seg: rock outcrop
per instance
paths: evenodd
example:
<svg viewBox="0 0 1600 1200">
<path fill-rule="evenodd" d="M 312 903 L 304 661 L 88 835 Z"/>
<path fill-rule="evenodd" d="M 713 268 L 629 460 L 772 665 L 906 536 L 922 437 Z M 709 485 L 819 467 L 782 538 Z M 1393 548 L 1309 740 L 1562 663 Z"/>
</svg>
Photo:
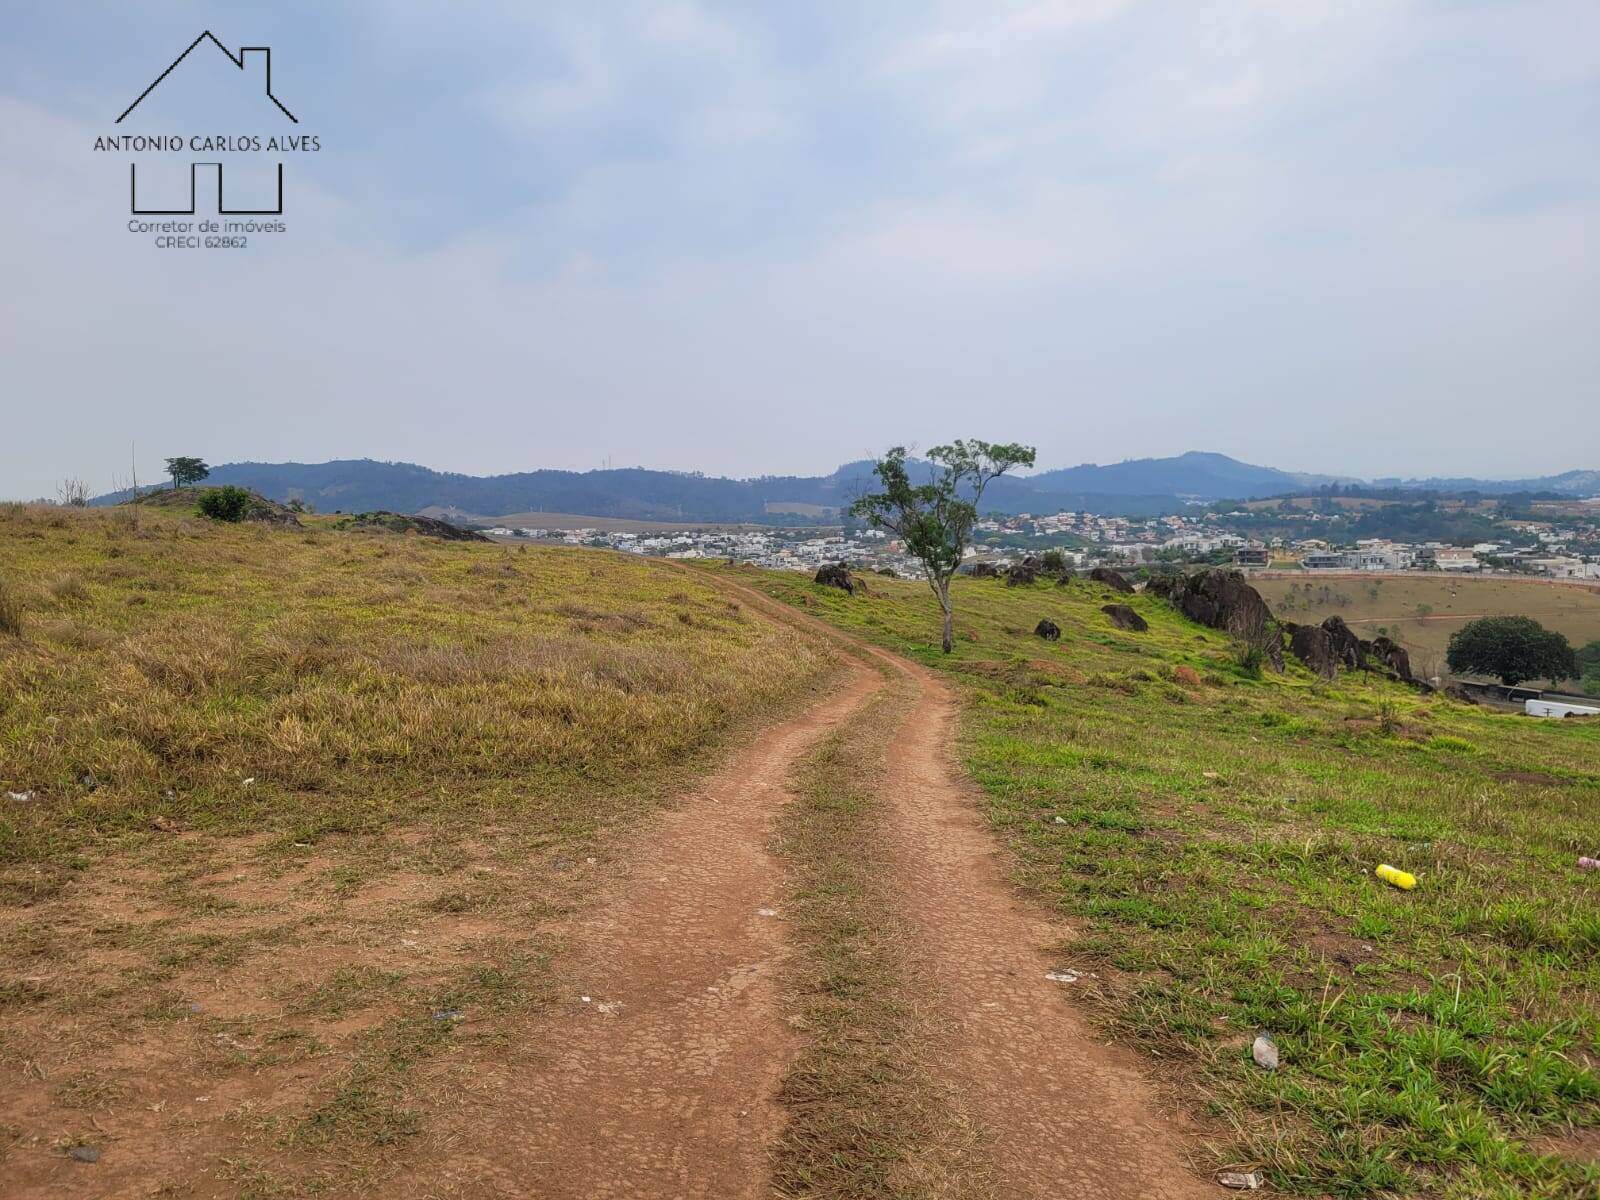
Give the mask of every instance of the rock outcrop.
<svg viewBox="0 0 1600 1200">
<path fill-rule="evenodd" d="M 826 564 L 817 571 L 814 577 L 814 582 L 827 586 L 835 587 L 852 594 L 866 592 L 865 581 L 854 578 L 845 562 L 831 564 Z"/>
<path fill-rule="evenodd" d="M 1408 652 L 1396 642 L 1386 636 L 1381 636 L 1368 643 L 1364 643 L 1370 659 L 1374 660 L 1375 668 L 1391 675 L 1398 680 L 1409 683 L 1414 681 L 1409 662 Z"/>
<path fill-rule="evenodd" d="M 1054 642 L 1059 641 L 1061 634 L 1059 626 L 1050 619 L 1046 618 L 1040 620 L 1034 631 L 1035 635 L 1047 641 Z"/>
<path fill-rule="evenodd" d="M 1338 615 L 1327 617 L 1320 626 L 1289 626 L 1291 652 L 1321 677 L 1332 680 L 1341 669 L 1348 671 L 1360 670 L 1375 671 L 1401 682 L 1416 683 L 1411 671 L 1408 651 L 1385 635 L 1373 640 L 1361 639 Z"/>
<path fill-rule="evenodd" d="M 1031 556 L 1027 556 L 1019 562 L 1011 565 L 1006 572 L 1006 580 L 1007 586 L 1018 586 L 1029 585 L 1035 582 L 1038 578 L 1042 568 L 1038 558 Z"/>
<path fill-rule="evenodd" d="M 1089 573 L 1089 579 L 1107 586 L 1118 592 L 1131 595 L 1135 590 L 1133 585 L 1122 575 L 1113 569 L 1101 566 L 1093 568 Z"/>
<path fill-rule="evenodd" d="M 975 578 L 993 578 L 999 576 L 999 571 L 992 562 L 980 561 L 972 564 L 966 571 L 969 576 Z"/>
<path fill-rule="evenodd" d="M 1323 627 L 1312 625 L 1296 625 L 1291 628 L 1289 646 L 1291 653 L 1322 679 L 1331 681 L 1337 676 L 1341 661 L 1333 639 Z"/>
<path fill-rule="evenodd" d="M 1136 632 L 1148 631 L 1148 622 L 1137 612 L 1129 606 L 1120 604 L 1104 605 L 1101 611 L 1107 615 L 1115 626 L 1124 630 Z"/>
<path fill-rule="evenodd" d="M 1276 671 L 1284 670 L 1283 642 L 1280 630 L 1264 600 L 1239 571 L 1211 569 L 1190 576 L 1168 590 L 1166 598 L 1192 621 L 1224 632 L 1260 647 Z"/>
<path fill-rule="evenodd" d="M 1348 670 L 1361 670 L 1363 660 L 1362 649 L 1362 641 L 1349 627 L 1340 616 L 1334 615 L 1325 619 L 1321 627 L 1329 636 L 1335 657 L 1342 668 Z"/>
<path fill-rule="evenodd" d="M 404 534 L 408 533 L 450 541 L 493 542 L 492 538 L 474 530 L 466 529 L 435 518 L 414 514 L 404 514 L 381 510 L 349 515 L 334 523 L 335 528 L 350 530 L 381 531 Z"/>
</svg>

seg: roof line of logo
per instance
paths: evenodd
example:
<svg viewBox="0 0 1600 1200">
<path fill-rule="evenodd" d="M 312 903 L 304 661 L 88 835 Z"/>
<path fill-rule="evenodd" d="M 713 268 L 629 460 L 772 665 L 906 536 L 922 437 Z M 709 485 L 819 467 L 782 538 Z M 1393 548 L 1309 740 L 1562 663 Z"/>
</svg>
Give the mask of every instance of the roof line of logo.
<svg viewBox="0 0 1600 1200">
<path fill-rule="evenodd" d="M 271 48 L 264 46 L 241 46 L 237 55 L 227 49 L 209 30 L 205 30 L 140 94 L 115 121 L 119 124 L 182 62 L 201 42 L 209 39 L 241 72 L 244 67 L 244 54 L 256 50 L 266 55 L 266 95 L 290 121 L 299 124 L 298 120 L 272 92 L 271 77 Z"/>
</svg>

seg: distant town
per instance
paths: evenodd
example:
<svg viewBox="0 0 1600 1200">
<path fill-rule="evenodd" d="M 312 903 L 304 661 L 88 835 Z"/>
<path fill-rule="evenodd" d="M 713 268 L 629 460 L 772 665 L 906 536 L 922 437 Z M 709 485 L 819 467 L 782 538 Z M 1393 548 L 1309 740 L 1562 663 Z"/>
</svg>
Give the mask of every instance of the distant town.
<svg viewBox="0 0 1600 1200">
<path fill-rule="evenodd" d="M 1439 540 L 1404 541 L 1386 537 L 1363 537 L 1342 541 L 1334 537 L 1251 536 L 1250 527 L 1273 523 L 1288 510 L 1251 507 L 1144 518 L 1066 511 L 1048 515 L 1022 514 L 981 519 L 967 556 L 973 562 L 1004 564 L 1049 549 L 1059 550 L 1068 564 L 1079 569 L 1105 565 L 1156 570 L 1190 564 L 1232 564 L 1241 568 L 1338 572 L 1429 571 L 1528 575 L 1600 582 L 1600 501 L 1565 506 L 1549 520 L 1503 520 L 1494 525 L 1498 537 L 1462 546 Z M 481 531 L 497 539 L 526 539 L 610 549 L 626 553 L 682 559 L 726 559 L 771 569 L 813 571 L 827 563 L 845 561 L 858 568 L 918 579 L 922 568 L 895 540 L 876 530 L 842 528 L 689 528 L 679 531 L 624 532 L 594 528 L 559 529 L 489 526 Z M 1342 524 L 1340 515 L 1295 507 L 1291 514 L 1294 525 Z"/>
</svg>

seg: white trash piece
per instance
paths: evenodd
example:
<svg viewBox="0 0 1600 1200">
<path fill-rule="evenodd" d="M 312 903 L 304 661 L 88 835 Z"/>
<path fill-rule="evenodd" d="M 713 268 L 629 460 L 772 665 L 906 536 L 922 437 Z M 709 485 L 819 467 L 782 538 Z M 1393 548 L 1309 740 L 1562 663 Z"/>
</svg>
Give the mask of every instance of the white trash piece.
<svg viewBox="0 0 1600 1200">
<path fill-rule="evenodd" d="M 1218 1183 L 1225 1187 L 1238 1190 L 1257 1190 L 1263 1188 L 1265 1184 L 1264 1176 L 1258 1171 L 1247 1172 L 1223 1171 L 1218 1174 L 1217 1179 Z"/>
<path fill-rule="evenodd" d="M 1270 1071 L 1276 1071 L 1279 1066 L 1279 1054 L 1277 1044 L 1270 1035 L 1263 1033 L 1257 1036 L 1252 1045 L 1252 1057 L 1258 1065 Z"/>
</svg>

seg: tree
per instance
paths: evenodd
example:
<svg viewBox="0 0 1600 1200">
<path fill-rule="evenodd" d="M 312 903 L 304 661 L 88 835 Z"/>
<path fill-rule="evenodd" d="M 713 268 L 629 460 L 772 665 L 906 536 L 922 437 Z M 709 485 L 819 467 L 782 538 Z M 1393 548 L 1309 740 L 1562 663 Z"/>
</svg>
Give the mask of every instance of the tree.
<svg viewBox="0 0 1600 1200">
<path fill-rule="evenodd" d="M 211 468 L 198 457 L 179 456 L 166 459 L 167 470 L 174 483 L 174 490 L 200 482 L 209 476 Z"/>
<path fill-rule="evenodd" d="M 1600 696 L 1600 640 L 1594 640 L 1575 652 L 1575 657 L 1581 682 L 1580 690 L 1591 696 Z"/>
<path fill-rule="evenodd" d="M 850 508 L 851 514 L 900 538 L 907 553 L 921 562 L 942 611 L 942 650 L 947 654 L 953 651 L 953 612 L 949 583 L 960 566 L 978 515 L 978 506 L 987 484 L 1013 468 L 1035 464 L 1036 450 L 1017 444 L 993 444 L 977 440 L 959 440 L 930 450 L 927 457 L 933 467 L 929 482 L 914 486 L 907 471 L 905 447 L 894 447 L 873 468 L 884 490 L 857 498 Z"/>
<path fill-rule="evenodd" d="M 1578 665 L 1572 649 L 1563 633 L 1545 630 L 1535 619 L 1523 616 L 1484 618 L 1470 622 L 1451 637 L 1447 651 L 1447 663 L 1453 672 L 1494 675 L 1509 687 L 1527 680 L 1542 678 L 1557 681 L 1578 676 Z"/>
<path fill-rule="evenodd" d="M 79 507 L 86 507 L 89 499 L 89 488 L 86 482 L 76 476 L 65 479 L 58 485 L 57 494 L 59 502 L 64 506 Z"/>
<path fill-rule="evenodd" d="M 251 498 L 250 493 L 243 488 L 231 484 L 222 487 L 211 489 L 202 494 L 197 505 L 199 513 L 209 518 L 232 523 L 241 521 L 249 507 Z"/>
</svg>

